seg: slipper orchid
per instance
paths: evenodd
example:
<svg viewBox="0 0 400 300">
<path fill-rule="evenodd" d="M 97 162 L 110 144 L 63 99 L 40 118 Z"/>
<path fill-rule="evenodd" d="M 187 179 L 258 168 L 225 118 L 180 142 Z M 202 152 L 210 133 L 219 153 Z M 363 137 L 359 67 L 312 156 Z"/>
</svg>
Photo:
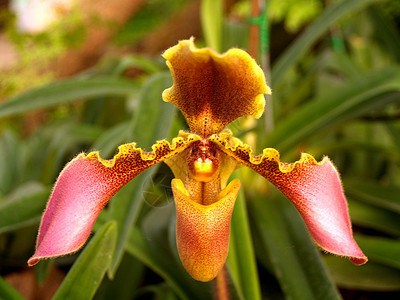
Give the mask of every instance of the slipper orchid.
<svg viewBox="0 0 400 300">
<path fill-rule="evenodd" d="M 173 86 L 162 93 L 164 101 L 173 103 L 182 111 L 190 127 L 190 133 L 182 132 L 170 143 L 164 140 L 158 142 L 152 147 L 153 151 L 145 152 L 133 143 L 120 146 L 119 151 L 111 160 L 103 160 L 97 152 L 79 155 L 66 165 L 56 183 L 41 222 L 35 254 L 27 261 L 31 267 L 41 259 L 63 255 L 76 251 L 84 244 L 99 213 L 113 195 L 129 181 L 148 168 L 162 161 L 170 167 L 176 178 L 172 180 L 172 189 L 175 201 L 177 217 L 176 233 L 178 252 L 184 266 L 193 278 L 200 281 L 213 280 L 224 265 L 228 252 L 231 215 L 241 183 L 237 178 L 228 184 L 228 180 L 233 171 L 241 165 L 250 167 L 281 190 L 299 211 L 316 243 L 325 250 L 334 254 L 349 257 L 352 262 L 358 265 L 366 263 L 367 259 L 354 240 L 346 202 L 337 170 L 327 156 L 319 163 L 310 154 L 303 154 L 298 162 L 292 163 L 281 163 L 277 150 L 270 148 L 264 149 L 262 155 L 253 155 L 251 148 L 233 136 L 229 130 L 223 130 L 229 123 L 241 116 L 250 115 L 259 118 L 263 113 L 265 102 L 263 94 L 271 94 L 261 69 L 247 53 L 236 48 L 220 55 L 207 48 L 197 49 L 191 39 L 182 41 L 163 54 L 175 80 Z"/>
</svg>

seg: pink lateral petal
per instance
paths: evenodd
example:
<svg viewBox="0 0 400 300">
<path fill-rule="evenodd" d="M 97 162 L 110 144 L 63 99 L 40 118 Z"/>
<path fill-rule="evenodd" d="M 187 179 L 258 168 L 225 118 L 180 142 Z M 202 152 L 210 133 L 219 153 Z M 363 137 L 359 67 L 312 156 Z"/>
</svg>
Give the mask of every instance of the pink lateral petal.
<svg viewBox="0 0 400 300">
<path fill-rule="evenodd" d="M 99 161 L 89 159 L 85 159 L 81 154 L 66 166 L 60 175 L 43 216 L 38 238 L 36 252 L 32 258 L 28 261 L 28 265 L 34 265 L 42 258 L 58 256 L 77 251 L 86 241 L 90 233 L 92 227 L 95 221 L 102 209 L 108 201 L 119 188 L 118 183 L 107 182 L 106 172 L 103 172 L 102 165 Z"/>
<path fill-rule="evenodd" d="M 352 235 L 352 231 L 347 204 L 342 187 L 338 172 L 330 160 L 326 156 L 319 165 L 311 162 L 312 157 L 303 154 L 304 163 L 296 165 L 293 171 L 287 177 L 290 182 L 273 182 L 292 202 L 298 210 L 303 218 L 311 234 L 319 246 L 325 250 L 338 255 L 348 256 L 353 263 L 360 265 L 367 262 L 367 258 L 358 246 Z"/>
<path fill-rule="evenodd" d="M 263 154 L 259 156 L 254 156 L 250 147 L 228 134 L 223 134 L 211 136 L 210 140 L 219 145 L 225 153 L 251 168 L 274 184 L 295 206 L 300 213 L 317 244 L 325 250 L 335 254 L 348 257 L 354 263 L 358 265 L 364 264 L 368 260 L 354 240 L 346 201 L 338 172 L 327 156 L 319 164 L 310 154 L 303 154 L 300 160 L 294 163 L 286 163 L 280 162 L 278 151 L 272 148 L 264 149 Z"/>
<path fill-rule="evenodd" d="M 95 221 L 103 208 L 115 193 L 136 176 L 151 166 L 184 150 L 194 141 L 201 138 L 195 135 L 186 135 L 188 136 L 175 138 L 171 144 L 165 140 L 157 142 L 153 147 L 153 152 L 144 152 L 133 144 L 127 144 L 119 147 L 119 152 L 112 160 L 104 160 L 100 158 L 98 152 L 93 152 L 87 155 L 81 154 L 67 164 L 58 178 L 44 214 L 42 220 L 37 241 L 37 246 L 35 254 L 29 260 L 27 264 L 31 266 L 38 263 L 40 259 L 59 256 L 75 252 L 84 244 L 88 237 Z"/>
</svg>

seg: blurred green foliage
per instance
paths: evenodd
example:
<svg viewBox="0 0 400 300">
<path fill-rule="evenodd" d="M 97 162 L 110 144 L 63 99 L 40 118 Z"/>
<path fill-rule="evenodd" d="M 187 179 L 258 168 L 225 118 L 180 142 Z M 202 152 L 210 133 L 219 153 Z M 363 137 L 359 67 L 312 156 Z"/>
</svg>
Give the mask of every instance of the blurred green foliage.
<svg viewBox="0 0 400 300">
<path fill-rule="evenodd" d="M 148 34 L 158 26 L 164 22 L 170 15 L 177 12 L 181 7 L 189 1 L 187 0 L 175 0 L 171 1 L 153 0 L 148 0 L 143 6 L 143 7 L 124 27 L 115 37 L 114 40 L 116 44 L 123 45 L 134 43 L 139 41 L 139 39 Z"/>
<path fill-rule="evenodd" d="M 242 189 L 233 215 L 231 245 L 227 265 L 232 299 L 354 299 L 351 294 L 367 299 L 372 295 L 398 297 L 400 292 L 399 238 L 400 231 L 400 39 L 398 18 L 393 1 L 375 3 L 367 0 L 336 1 L 327 7 L 320 1 L 269 1 L 269 11 L 273 19 L 284 20 L 288 30 L 304 28 L 265 72 L 273 90 L 274 131 L 268 132 L 263 119 L 248 126 L 249 120 L 244 118 L 231 125 L 234 132 L 245 139 L 256 138 L 258 151 L 267 146 L 280 150 L 283 162 L 297 160 L 301 152 L 308 152 L 319 158 L 326 154 L 335 162 L 341 174 L 348 201 L 356 239 L 370 260 L 365 266 L 356 267 L 344 259 L 326 255 L 317 249 L 298 213 L 286 198 L 264 180 L 243 167 L 234 174 L 242 180 Z M 184 120 L 174 107 L 161 99 L 162 90 L 171 85 L 171 78 L 165 65 L 160 66 L 158 58 L 148 58 L 131 54 L 101 61 L 91 72 L 61 81 L 54 82 L 20 94 L 0 104 L 0 270 L 2 276 L 25 269 L 27 259 L 33 253 L 38 225 L 53 183 L 64 164 L 81 151 L 100 150 L 102 157 L 111 158 L 120 143 L 135 141 L 141 147 L 149 149 L 154 141 L 165 138 L 169 140 L 181 129 L 187 128 Z M 38 281 L 42 282 L 52 265 L 68 272 L 57 293 L 58 299 L 65 299 L 67 293 L 78 299 L 108 299 L 112 296 L 121 299 L 213 299 L 213 283 L 197 283 L 184 270 L 177 255 L 175 240 L 175 214 L 169 186 L 173 174 L 161 163 L 139 176 L 114 196 L 94 226 L 95 233 L 90 242 L 78 254 L 40 263 L 35 267 Z M 233 22 L 223 13 L 203 16 L 204 39 L 199 44 L 215 45 L 215 38 L 223 50 L 238 45 L 245 47 L 248 40 L 248 25 L 245 19 Z M 154 25 L 163 18 L 155 11 L 160 1 L 154 1 L 116 37 L 117 43 L 132 39 L 144 33 L 143 19 Z M 21 299 L 20 295 L 0 277 L 0 298 Z M 129 79 L 124 76 L 126 70 L 133 67 L 141 70 L 141 76 Z M 343 47 L 332 46 L 332 38 L 339 38 Z M 38 114 L 41 121 L 37 124 L 29 118 Z M 178 9 L 184 1 L 176 1 L 171 10 Z M 213 7 L 205 5 L 202 10 L 205 15 Z M 27 74 L 17 73 L 22 80 Z"/>
<path fill-rule="evenodd" d="M 51 30 L 35 35 L 22 33 L 18 32 L 15 26 L 15 17 L 8 13 L 2 12 L 2 18 L 5 22 L 5 34 L 13 43 L 16 52 L 18 56 L 18 64 L 12 67 L 12 69 L 0 73 L 1 90 L 0 91 L 0 99 L 3 99 L 37 86 L 45 84 L 54 79 L 54 75 L 51 69 L 51 64 L 54 60 L 67 52 L 69 48 L 77 47 L 84 40 L 86 33 L 86 29 L 83 23 L 83 17 L 79 10 L 73 8 L 70 13 L 54 25 Z"/>
<path fill-rule="evenodd" d="M 280 22 L 284 21 L 285 27 L 289 32 L 294 32 L 298 31 L 301 27 L 310 22 L 314 19 L 320 14 L 323 9 L 323 5 L 321 1 L 317 0 L 302 0 L 298 1 L 294 0 L 283 1 L 275 0 L 271 0 L 269 3 L 268 12 L 272 22 Z"/>
</svg>

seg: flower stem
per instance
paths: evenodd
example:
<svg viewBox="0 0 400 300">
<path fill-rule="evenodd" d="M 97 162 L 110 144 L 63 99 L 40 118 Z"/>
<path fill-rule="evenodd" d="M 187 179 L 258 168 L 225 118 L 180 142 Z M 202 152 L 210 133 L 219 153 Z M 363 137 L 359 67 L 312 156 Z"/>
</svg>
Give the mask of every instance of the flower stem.
<svg viewBox="0 0 400 300">
<path fill-rule="evenodd" d="M 250 22 L 249 45 L 249 53 L 256 60 L 261 62 L 261 66 L 270 84 L 271 84 L 271 76 L 269 50 L 270 38 L 266 0 L 251 0 L 251 13 Z M 273 131 L 274 127 L 274 109 L 272 105 L 272 99 L 270 95 L 265 95 L 267 106 L 266 113 L 263 118 L 264 120 L 264 128 L 263 132 L 267 133 Z"/>
<path fill-rule="evenodd" d="M 225 265 L 214 280 L 215 286 L 215 299 L 218 300 L 231 300 L 230 296 L 228 284 L 226 269 Z"/>
<path fill-rule="evenodd" d="M 251 22 L 250 29 L 249 48 L 249 52 L 252 57 L 257 60 L 258 60 L 259 50 L 259 38 L 260 26 L 259 22 L 253 20 L 257 20 L 258 17 L 259 19 L 260 11 L 259 0 L 252 0 L 251 3 L 251 17 L 253 21 Z"/>
</svg>

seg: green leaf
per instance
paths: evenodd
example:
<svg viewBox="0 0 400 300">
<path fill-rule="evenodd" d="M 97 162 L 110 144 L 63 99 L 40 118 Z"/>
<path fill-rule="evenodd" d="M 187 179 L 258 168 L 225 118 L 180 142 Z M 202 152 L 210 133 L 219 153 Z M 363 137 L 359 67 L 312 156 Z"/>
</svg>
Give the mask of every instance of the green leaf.
<svg viewBox="0 0 400 300">
<path fill-rule="evenodd" d="M 281 83 L 280 82 L 285 74 L 292 66 L 298 62 L 302 55 L 304 55 L 319 38 L 329 30 L 330 26 L 348 14 L 353 13 L 374 1 L 375 0 L 348 0 L 344 1 L 339 1 L 329 6 L 319 17 L 319 18 L 312 23 L 303 34 L 298 37 L 294 43 L 281 55 L 273 66 L 271 75 L 272 79 L 272 90 Z"/>
<path fill-rule="evenodd" d="M 245 198 L 243 190 L 242 188 L 237 198 L 231 221 L 231 231 L 229 252 L 227 262 L 233 278 L 235 280 L 240 292 L 244 297 L 244 299 L 252 299 L 254 300 L 261 299 L 261 294 L 258 277 L 256 262 L 250 230 Z"/>
<path fill-rule="evenodd" d="M 144 85 L 139 96 L 139 103 L 134 118 L 132 119 L 129 138 L 137 142 L 139 147 L 146 149 L 148 149 L 158 140 L 166 138 L 169 134 L 176 111 L 175 105 L 163 101 L 161 95 L 164 90 L 172 86 L 173 82 L 171 74 L 168 72 L 163 72 L 152 76 Z"/>
<path fill-rule="evenodd" d="M 336 87 L 318 98 L 305 104 L 279 123 L 273 132 L 264 139 L 261 145 L 272 145 L 283 152 L 291 149 L 310 136 L 326 128 L 362 114 L 374 108 L 382 107 L 390 103 L 394 103 L 399 102 L 400 78 L 400 69 L 396 68 L 387 68 L 372 73 L 365 76 L 348 81 L 340 87 Z"/>
<path fill-rule="evenodd" d="M 0 233 L 13 231 L 32 224 L 40 222 L 40 217 L 46 205 L 48 197 L 50 193 L 50 189 L 36 182 L 28 182 L 19 187 L 3 200 L 0 204 Z"/>
<path fill-rule="evenodd" d="M 251 217 L 252 225 L 255 231 L 256 240 L 261 246 L 257 248 L 263 251 L 256 253 L 260 256 L 267 256 L 272 269 L 284 292 L 286 298 L 291 299 L 340 299 L 339 293 L 332 282 L 324 265 L 322 262 L 320 254 L 306 229 L 303 221 L 293 206 L 281 195 L 273 197 L 269 196 L 268 199 L 252 198 L 249 209 Z"/>
<path fill-rule="evenodd" d="M 169 73 L 161 73 L 151 77 L 144 86 L 140 94 L 139 105 L 134 118 L 130 126 L 131 138 L 142 148 L 147 149 L 158 140 L 166 137 L 169 133 L 175 113 L 175 109 L 174 105 L 162 101 L 161 97 L 162 91 L 172 85 L 172 79 Z M 113 277 L 117 269 L 123 254 L 127 238 L 131 229 L 135 223 L 140 212 L 143 202 L 142 196 L 144 191 L 152 176 L 157 171 L 156 166 L 139 175 L 122 189 L 110 203 L 111 213 L 111 218 L 117 221 L 118 225 L 118 231 L 117 246 L 109 272 L 109 276 Z"/>
<path fill-rule="evenodd" d="M 53 185 L 55 179 L 66 163 L 66 159 L 68 159 L 75 154 L 77 150 L 82 148 L 82 144 L 90 144 L 100 135 L 101 129 L 97 126 L 78 123 L 74 120 L 69 120 L 58 124 L 43 128 L 46 133 L 35 132 L 35 136 L 31 138 L 33 143 L 25 145 L 24 149 L 26 152 L 26 158 L 24 174 L 28 180 L 32 178 L 36 178 L 42 182 Z"/>
<path fill-rule="evenodd" d="M 162 207 L 155 208 L 147 214 L 142 223 L 142 233 L 146 238 L 148 245 L 148 252 L 151 262 L 150 267 L 168 281 L 178 295 L 183 295 L 189 299 L 208 299 L 212 296 L 211 292 L 215 287 L 216 282 L 200 282 L 193 279 L 184 268 L 180 260 L 176 244 L 176 217 L 174 203 L 170 203 Z M 228 272 L 227 282 L 231 300 L 239 299 L 243 299 L 232 279 Z"/>
<path fill-rule="evenodd" d="M 146 299 L 168 300 L 178 300 L 177 296 L 173 291 L 170 286 L 163 283 L 161 284 L 148 286 L 140 290 L 140 295 L 147 294 L 154 294 L 154 296 L 153 297 L 147 296 Z"/>
<path fill-rule="evenodd" d="M 148 244 L 149 254 L 158 265 L 157 271 L 162 271 L 162 276 L 168 281 L 174 283 L 174 290 L 179 294 L 183 294 L 190 299 L 206 299 L 210 297 L 208 289 L 211 287 L 210 283 L 204 283 L 196 281 L 187 273 L 179 259 L 176 243 L 175 216 L 175 209 L 173 203 L 161 207 L 155 208 L 147 214 L 142 223 L 142 232 L 145 237 Z"/>
<path fill-rule="evenodd" d="M 25 113 L 34 110 L 46 108 L 58 105 L 70 103 L 79 100 L 92 98 L 100 96 L 118 96 L 125 97 L 138 91 L 138 86 L 134 82 L 124 79 L 110 77 L 112 78 L 74 79 L 70 79 L 54 83 L 26 92 L 0 104 L 0 118 L 17 114 Z"/>
<path fill-rule="evenodd" d="M 123 57 L 122 57 L 115 69 L 113 73 L 118 75 L 121 74 L 129 68 L 133 68 L 138 69 L 144 71 L 149 74 L 153 74 L 161 71 L 160 66 L 153 60 L 143 56 L 135 55 L 127 55 Z"/>
<path fill-rule="evenodd" d="M 389 267 L 400 269 L 399 252 L 400 254 L 400 240 L 378 237 L 371 237 L 363 235 L 356 235 L 355 238 L 358 244 L 368 258 L 370 262 L 377 262 L 381 264 L 385 265 Z"/>
<path fill-rule="evenodd" d="M 385 46 L 388 51 L 397 62 L 400 62 L 400 34 L 398 28 L 391 18 L 388 18 L 383 12 L 381 6 L 373 5 L 366 10 L 368 14 L 375 25 L 376 36 L 383 45 Z"/>
<path fill-rule="evenodd" d="M 393 144 L 395 147 L 397 151 L 397 153 L 400 153 L 400 132 L 393 123 L 387 122 L 385 123 L 387 130 L 387 131 L 391 137 L 392 141 L 393 139 Z"/>
<path fill-rule="evenodd" d="M 36 280 L 39 285 L 43 285 L 43 284 L 45 281 L 51 270 L 52 265 L 53 267 L 54 261 L 52 260 L 42 260 L 34 267 L 35 275 Z"/>
<path fill-rule="evenodd" d="M 352 222 L 357 225 L 369 228 L 383 232 L 391 235 L 400 236 L 400 219 L 398 214 L 392 212 L 385 209 L 381 209 L 375 206 L 364 203 L 358 201 L 354 201 L 349 198 L 349 210 Z"/>
<path fill-rule="evenodd" d="M 143 206 L 143 195 L 150 179 L 155 174 L 156 168 L 154 167 L 138 175 L 130 182 L 126 185 L 111 199 L 109 213 L 109 219 L 116 221 L 118 225 L 117 230 L 118 233 L 117 238 L 117 242 L 115 251 L 108 273 L 109 278 L 112 279 L 117 271 L 123 256 L 125 247 L 129 233 L 136 222 Z"/>
<path fill-rule="evenodd" d="M 125 254 L 113 281 L 105 277 L 99 289 L 96 294 L 95 299 L 98 300 L 107 300 L 112 299 L 125 300 L 129 300 L 134 299 L 138 289 L 142 284 L 146 269 L 145 268 L 144 264 L 131 255 L 129 254 Z"/>
<path fill-rule="evenodd" d="M 201 5 L 201 22 L 206 45 L 219 53 L 221 50 L 221 39 L 222 35 L 223 15 L 223 0 L 202 0 Z"/>
<path fill-rule="evenodd" d="M 389 291 L 400 290 L 400 270 L 395 269 L 371 262 L 361 266 L 356 266 L 349 261 L 338 257 L 328 256 L 323 259 L 327 265 L 332 276 L 336 283 L 341 287 L 351 289 L 358 289 L 372 291 Z"/>
<path fill-rule="evenodd" d="M 128 134 L 129 126 L 130 122 L 126 122 L 120 123 L 103 132 L 103 133 L 94 143 L 91 148 L 94 150 L 100 150 L 100 152 L 102 157 L 112 157 L 115 151 L 120 144 L 128 142 L 127 138 Z"/>
<path fill-rule="evenodd" d="M 372 181 L 368 181 L 355 179 L 347 179 L 344 181 L 344 185 L 347 195 L 352 198 L 369 204 L 389 210 L 400 214 L 400 187 L 393 185 L 382 185 Z"/>
<path fill-rule="evenodd" d="M 10 130 L 4 130 L 0 137 L 0 196 L 4 195 L 9 193 L 19 181 L 20 173 L 20 168 L 21 156 L 22 150 L 21 143 L 16 133 Z"/>
<path fill-rule="evenodd" d="M 162 247 L 158 253 L 155 253 L 152 249 L 150 243 L 154 243 L 156 241 L 147 241 L 143 234 L 139 229 L 135 228 L 130 234 L 128 242 L 126 245 L 126 250 L 137 258 L 154 271 L 164 278 L 181 299 L 207 299 L 211 298 L 210 292 L 212 288 L 211 284 L 196 282 L 187 274 L 182 273 L 182 266 L 179 266 L 174 258 L 166 255 Z"/>
<path fill-rule="evenodd" d="M 116 222 L 108 222 L 97 231 L 95 235 L 84 249 L 68 273 L 60 287 L 57 291 L 53 298 L 54 300 L 63 299 L 91 299 L 94 295 L 98 288 L 105 273 L 108 268 L 115 248 L 116 236 Z"/>
<path fill-rule="evenodd" d="M 358 142 L 353 140 L 349 137 L 338 140 L 339 139 L 333 139 L 328 142 L 317 142 L 321 139 L 318 135 L 312 138 L 316 143 L 308 147 L 307 151 L 316 157 L 320 157 L 331 154 L 335 155 L 340 154 L 347 154 L 349 153 L 357 159 L 352 160 L 352 164 L 357 165 L 355 161 L 360 162 L 360 167 L 371 171 L 372 163 L 366 160 L 364 156 L 366 155 L 384 158 L 390 160 L 394 163 L 400 163 L 400 151 L 394 147 L 388 147 L 378 140 L 374 141 L 370 140 L 366 142 Z M 363 173 L 358 169 L 355 168 L 351 170 L 353 174 L 357 174 L 356 177 Z M 350 126 L 346 125 L 347 126 L 342 128 L 349 132 L 350 130 Z M 337 164 L 340 170 L 340 163 Z M 347 169 L 352 167 L 348 165 Z"/>
<path fill-rule="evenodd" d="M 20 294 L 0 276 L 0 299 L 13 300 L 24 300 L 25 298 Z"/>
</svg>

